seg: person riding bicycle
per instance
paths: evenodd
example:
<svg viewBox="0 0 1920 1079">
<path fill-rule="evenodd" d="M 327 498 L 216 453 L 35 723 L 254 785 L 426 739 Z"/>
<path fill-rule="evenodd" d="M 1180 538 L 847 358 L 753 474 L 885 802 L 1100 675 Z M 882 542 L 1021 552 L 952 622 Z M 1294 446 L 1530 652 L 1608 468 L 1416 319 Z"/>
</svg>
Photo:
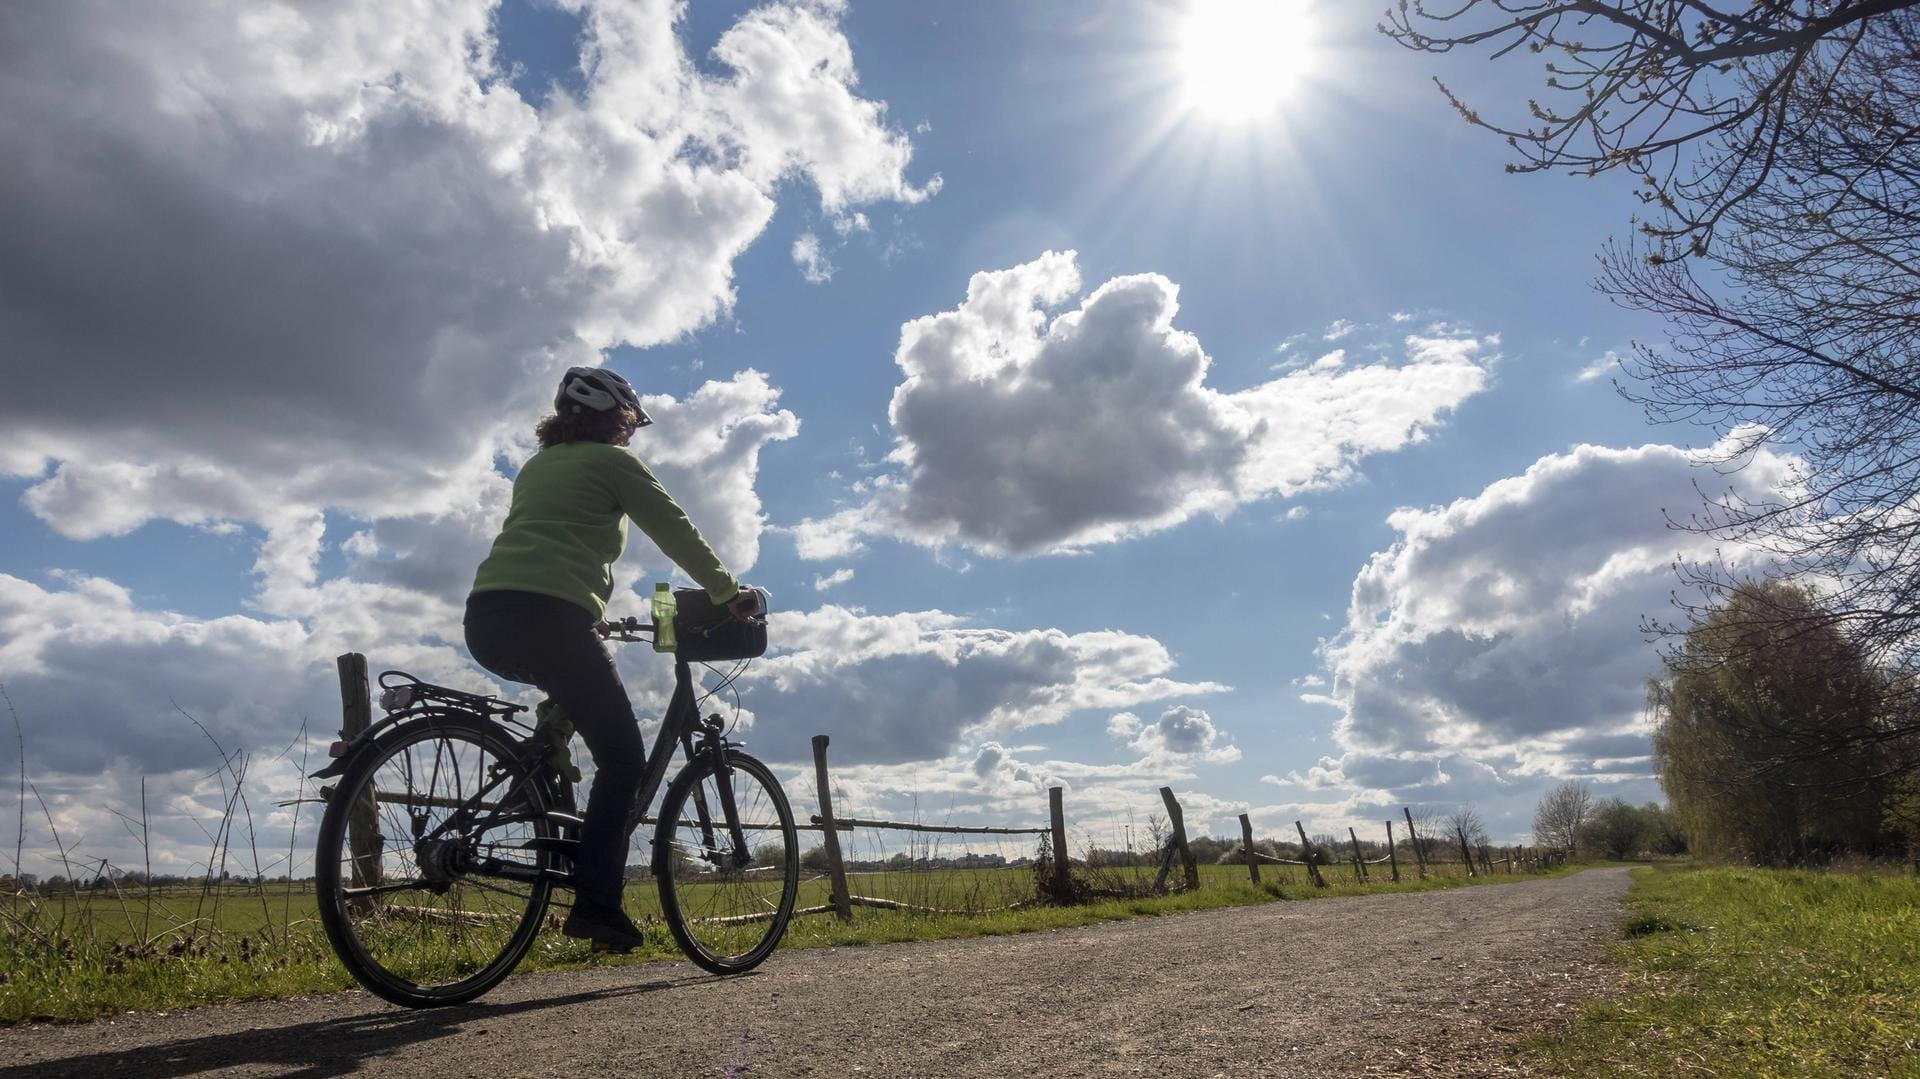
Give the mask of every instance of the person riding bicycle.
<svg viewBox="0 0 1920 1079">
<path fill-rule="evenodd" d="M 624 549 L 629 518 L 718 604 L 726 604 L 735 617 L 750 618 L 757 612 L 758 597 L 743 588 L 650 470 L 626 447 L 636 429 L 652 423 L 628 381 L 604 368 L 573 367 L 561 378 L 553 413 L 539 422 L 534 433 L 542 448 L 521 466 L 503 527 L 476 573 L 464 617 L 466 643 L 474 661 L 503 680 L 536 685 L 557 703 L 582 737 L 597 764 L 573 870 L 577 900 L 561 931 L 620 952 L 639 946 L 644 937 L 622 909 L 628 814 L 644 771 L 645 752 L 630 701 L 598 629 L 612 590 L 611 566 Z"/>
</svg>

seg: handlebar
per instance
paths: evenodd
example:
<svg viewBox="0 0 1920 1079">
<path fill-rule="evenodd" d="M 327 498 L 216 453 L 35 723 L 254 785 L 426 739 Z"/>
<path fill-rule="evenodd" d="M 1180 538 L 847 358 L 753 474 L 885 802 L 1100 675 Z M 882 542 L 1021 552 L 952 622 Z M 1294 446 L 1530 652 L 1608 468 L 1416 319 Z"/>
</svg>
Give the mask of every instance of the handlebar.
<svg viewBox="0 0 1920 1079">
<path fill-rule="evenodd" d="M 632 642 L 654 641 L 660 627 L 652 621 L 643 622 L 635 616 L 616 620 L 605 620 L 595 623 L 595 629 L 603 639 Z M 753 615 L 740 620 L 764 627 L 767 621 L 768 593 L 762 588 L 742 588 L 742 595 L 750 595 L 756 600 Z"/>
<path fill-rule="evenodd" d="M 653 622 L 642 622 L 636 617 L 628 617 L 623 619 L 599 622 L 595 626 L 604 639 L 632 642 L 651 641 L 658 628 Z"/>
</svg>

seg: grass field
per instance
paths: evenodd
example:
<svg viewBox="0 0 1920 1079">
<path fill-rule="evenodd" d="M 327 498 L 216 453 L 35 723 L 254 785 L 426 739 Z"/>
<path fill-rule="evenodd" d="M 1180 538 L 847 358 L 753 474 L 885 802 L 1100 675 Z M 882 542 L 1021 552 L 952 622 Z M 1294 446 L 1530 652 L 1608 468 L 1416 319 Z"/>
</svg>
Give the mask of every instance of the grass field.
<svg viewBox="0 0 1920 1079">
<path fill-rule="evenodd" d="M 35 902 L 0 900 L 0 1023 L 85 1019 L 122 1011 L 164 1009 L 337 990 L 354 984 L 332 955 L 318 924 L 311 886 L 267 885 L 264 892 L 230 887 L 208 896 L 193 888 L 118 897 L 109 892 Z M 1331 888 L 1312 889 L 1299 869 L 1264 868 L 1262 886 L 1254 887 L 1241 866 L 1201 866 L 1201 888 L 1162 896 L 1107 899 L 1069 907 L 1026 906 L 964 915 L 924 915 L 859 908 L 849 924 L 822 915 L 794 920 L 781 948 L 853 945 L 1020 932 L 1203 909 L 1367 892 L 1427 890 L 1468 884 L 1456 865 L 1437 868 L 1431 880 L 1390 884 L 1383 870 L 1370 885 L 1354 884 L 1350 870 L 1328 869 Z M 1009 868 L 852 874 L 848 888 L 855 894 L 952 909 L 1000 908 L 1033 895 L 1031 869 Z M 520 969 L 645 962 L 680 956 L 663 926 L 657 928 L 646 947 L 627 957 L 592 956 L 584 943 L 544 931 Z M 659 906 L 654 885 L 642 882 L 627 889 L 627 909 L 642 925 L 657 921 Z M 804 880 L 798 904 L 803 908 L 827 903 L 829 887 L 824 878 Z M 1096 883 L 1150 882 L 1151 869 L 1093 873 Z M 1527 878 L 1502 875 L 1479 879 L 1494 883 Z"/>
<path fill-rule="evenodd" d="M 1667 870 L 1637 870 L 1617 953 L 1630 986 L 1627 994 L 1590 1006 L 1565 1039 L 1533 1046 L 1530 1053 L 1550 1075 L 1582 1076 L 1808 1077 L 1913 1079 L 1920 1076 L 1920 879 L 1910 875 L 1737 869 Z"/>
</svg>

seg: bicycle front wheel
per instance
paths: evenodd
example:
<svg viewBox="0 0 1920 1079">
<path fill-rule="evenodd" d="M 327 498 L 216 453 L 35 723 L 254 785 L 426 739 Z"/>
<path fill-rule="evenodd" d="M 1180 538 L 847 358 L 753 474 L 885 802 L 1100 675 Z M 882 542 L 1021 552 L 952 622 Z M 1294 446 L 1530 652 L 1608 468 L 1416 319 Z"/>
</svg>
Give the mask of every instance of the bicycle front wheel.
<svg viewBox="0 0 1920 1079">
<path fill-rule="evenodd" d="M 413 1007 L 458 1004 L 477 997 L 509 974 L 537 936 L 552 887 L 547 875 L 556 828 L 545 818 L 546 792 L 514 760 L 514 745 L 500 728 L 476 716 L 423 717 L 364 751 L 329 797 L 317 842 L 316 881 L 322 926 L 342 963 L 365 988 L 392 1002 Z"/>
<path fill-rule="evenodd" d="M 678 773 L 663 800 L 655 838 L 653 862 L 664 918 L 681 950 L 700 967 L 718 974 L 742 973 L 758 965 L 775 949 L 794 910 L 799 880 L 799 849 L 791 808 L 776 779 L 765 765 L 744 753 L 729 750 L 725 776 L 717 773 L 713 761 L 703 756 Z"/>
</svg>

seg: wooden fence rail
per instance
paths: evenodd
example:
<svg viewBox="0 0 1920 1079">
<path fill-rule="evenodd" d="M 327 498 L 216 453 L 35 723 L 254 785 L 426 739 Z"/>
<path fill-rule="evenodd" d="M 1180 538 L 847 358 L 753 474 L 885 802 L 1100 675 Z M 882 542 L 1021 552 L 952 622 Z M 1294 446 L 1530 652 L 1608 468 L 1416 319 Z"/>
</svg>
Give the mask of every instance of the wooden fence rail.
<svg viewBox="0 0 1920 1079">
<path fill-rule="evenodd" d="M 928 833 L 947 834 L 997 834 L 1010 835 L 1023 834 L 1048 835 L 1052 833 L 1052 827 L 1032 827 L 1022 828 L 975 826 L 930 825 L 911 822 L 884 821 L 839 817 L 834 820 L 835 830 L 844 831 L 862 828 L 889 830 L 904 830 Z M 821 816 L 815 815 L 810 819 L 816 828 L 825 827 Z"/>
</svg>

